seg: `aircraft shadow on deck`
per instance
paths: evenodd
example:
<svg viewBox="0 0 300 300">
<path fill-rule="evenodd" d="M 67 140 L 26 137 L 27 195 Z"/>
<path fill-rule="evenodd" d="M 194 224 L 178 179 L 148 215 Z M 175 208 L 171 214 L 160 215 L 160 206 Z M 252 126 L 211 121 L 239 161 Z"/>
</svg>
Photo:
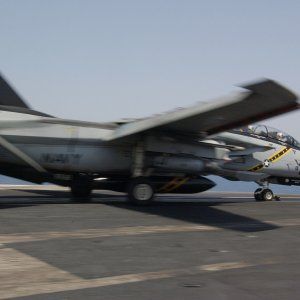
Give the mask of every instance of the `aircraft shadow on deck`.
<svg viewBox="0 0 300 300">
<path fill-rule="evenodd" d="M 175 219 L 195 224 L 211 226 L 243 232 L 257 232 L 277 229 L 281 227 L 272 224 L 266 223 L 257 219 L 222 210 L 216 207 L 231 202 L 204 202 L 200 202 L 164 203 L 156 203 L 155 205 L 148 207 L 139 207 L 126 204 L 116 203 L 104 203 L 105 205 L 116 206 L 116 207 L 133 211 L 149 214 L 157 215 L 168 218 Z"/>
<path fill-rule="evenodd" d="M 94 193 L 92 203 L 100 203 L 106 205 L 120 208 L 145 214 L 150 214 L 178 220 L 195 224 L 212 226 L 220 228 L 243 232 L 257 232 L 277 229 L 281 227 L 271 224 L 249 217 L 222 210 L 216 207 L 228 203 L 236 203 L 237 201 L 231 201 L 227 199 L 220 202 L 220 199 L 195 197 L 185 197 L 179 202 L 181 197 L 176 197 L 176 202 L 172 201 L 164 202 L 156 201 L 153 205 L 145 207 L 136 206 L 125 203 L 124 196 Z M 28 195 L 16 195 L 0 196 L 0 204 L 2 199 L 10 199 L 10 203 L 6 203 L 0 208 L 11 208 L 21 206 L 48 204 L 58 204 L 73 203 L 69 195 L 69 191 L 62 191 L 17 189 L 15 191 L 31 193 Z M 191 199 L 194 201 L 187 201 Z M 22 198 L 27 200 L 23 201 Z M 14 199 L 17 201 L 12 201 Z"/>
</svg>

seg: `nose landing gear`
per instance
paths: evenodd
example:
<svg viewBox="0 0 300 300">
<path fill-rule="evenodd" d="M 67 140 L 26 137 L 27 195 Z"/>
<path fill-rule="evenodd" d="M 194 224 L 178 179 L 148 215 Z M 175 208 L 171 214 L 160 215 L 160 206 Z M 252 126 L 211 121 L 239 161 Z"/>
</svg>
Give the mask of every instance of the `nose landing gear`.
<svg viewBox="0 0 300 300">
<path fill-rule="evenodd" d="M 263 180 L 261 181 L 256 181 L 257 184 L 261 186 L 261 187 L 257 189 L 254 193 L 254 197 L 256 201 L 271 201 L 273 200 L 280 201 L 280 197 L 276 195 L 275 196 L 273 192 L 269 187 L 269 183 L 267 180 Z"/>
<path fill-rule="evenodd" d="M 255 191 L 254 196 L 255 200 L 258 201 L 271 201 L 276 198 L 275 197 L 274 194 L 271 189 L 267 188 L 259 188 Z"/>
</svg>

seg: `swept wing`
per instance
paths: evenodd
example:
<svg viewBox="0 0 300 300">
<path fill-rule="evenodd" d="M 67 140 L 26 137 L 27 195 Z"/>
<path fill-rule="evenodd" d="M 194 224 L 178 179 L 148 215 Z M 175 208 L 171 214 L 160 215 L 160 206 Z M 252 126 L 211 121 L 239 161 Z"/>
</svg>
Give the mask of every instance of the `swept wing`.
<svg viewBox="0 0 300 300">
<path fill-rule="evenodd" d="M 203 136 L 211 135 L 254 122 L 258 121 L 288 112 L 298 108 L 297 96 L 286 88 L 271 80 L 264 80 L 243 87 L 248 91 L 217 101 L 204 104 L 201 103 L 189 108 L 183 109 L 166 114 L 125 124 L 120 126 L 114 130 L 108 139 L 113 140 L 153 130 L 158 130 Z"/>
</svg>

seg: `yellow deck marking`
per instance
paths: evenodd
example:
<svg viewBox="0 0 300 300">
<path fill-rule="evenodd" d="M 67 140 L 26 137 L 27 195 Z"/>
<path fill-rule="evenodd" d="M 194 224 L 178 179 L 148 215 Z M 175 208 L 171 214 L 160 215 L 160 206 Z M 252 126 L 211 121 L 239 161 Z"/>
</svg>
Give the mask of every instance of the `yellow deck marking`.
<svg viewBox="0 0 300 300">
<path fill-rule="evenodd" d="M 96 288 L 154 280 L 164 279 L 190 275 L 204 274 L 210 272 L 214 272 L 252 267 L 260 265 L 268 265 L 280 263 L 280 261 L 270 260 L 251 262 L 239 261 L 227 262 L 195 266 L 177 269 L 172 269 L 149 272 L 120 275 L 93 279 L 89 280 L 77 277 L 59 269 L 53 267 L 45 263 L 14 250 L 10 249 L 5 249 L 9 259 L 13 259 L 13 264 L 17 267 L 9 273 L 3 272 L 0 276 L 0 299 L 9 299 L 17 297 L 21 297 L 61 292 L 92 288 Z"/>
<path fill-rule="evenodd" d="M 82 279 L 65 271 L 50 265 L 31 256 L 25 254 L 14 249 L 5 248 L 0 250 L 0 299 L 3 299 L 36 294 L 35 289 L 38 285 L 50 287 L 53 284 L 64 284 L 70 282 Z M 47 290 L 51 293 L 51 288 Z"/>
<path fill-rule="evenodd" d="M 152 226 L 123 227 L 99 229 L 92 229 L 55 232 L 36 232 L 30 233 L 10 234 L 0 235 L 0 244 L 24 243 L 28 242 L 41 241 L 64 238 L 71 238 L 82 239 L 97 238 L 140 235 L 151 234 L 158 234 L 188 232 L 201 232 L 214 231 L 224 229 L 234 229 L 243 226 L 259 228 L 257 226 L 264 226 L 267 224 L 278 226 L 300 226 L 300 218 L 298 219 L 284 219 L 273 221 L 267 220 L 263 220 L 259 222 L 227 223 L 216 224 L 215 226 L 211 225 L 174 225 Z"/>
<path fill-rule="evenodd" d="M 149 272 L 118 275 L 88 280 L 72 274 L 14 249 L 6 248 L 0 248 L 0 299 L 6 299 L 51 293 L 77 290 L 89 288 L 96 288 L 154 280 L 170 278 L 181 276 L 202 274 L 221 271 L 245 268 L 249 267 L 282 263 L 285 258 L 281 258 L 272 260 L 262 260 L 256 259 L 254 263 L 250 261 L 233 261 L 186 267 L 187 268 L 161 270 Z M 66 232 L 46 232 L 23 234 L 15 234 L 1 235 L 0 240 L 1 246 L 5 247 L 4 243 L 26 242 L 39 241 L 60 238 L 89 238 L 115 236 L 121 236 L 143 234 L 194 231 L 200 231 L 221 230 L 221 228 L 212 226 L 200 225 L 168 225 L 166 226 L 149 226 L 127 227 L 99 229 L 82 230 Z M 300 218 L 292 219 L 271 220 L 261 221 L 261 223 L 282 226 L 300 226 Z M 219 224 L 225 228 L 232 229 L 242 224 L 240 223 L 235 223 L 231 224 Z M 250 223 L 241 223 L 247 226 L 257 226 L 260 224 L 248 222 Z"/>
<path fill-rule="evenodd" d="M 139 235 L 161 233 L 183 232 L 196 231 L 209 231 L 218 230 L 218 227 L 206 225 L 166 225 L 164 226 L 147 226 L 125 227 L 110 228 L 100 229 L 94 229 L 80 230 L 60 232 L 38 232 L 22 234 L 10 234 L 0 235 L 0 243 L 2 244 L 17 243 L 39 241 L 55 239 L 64 238 L 99 238 L 103 237 L 126 236 Z"/>
</svg>

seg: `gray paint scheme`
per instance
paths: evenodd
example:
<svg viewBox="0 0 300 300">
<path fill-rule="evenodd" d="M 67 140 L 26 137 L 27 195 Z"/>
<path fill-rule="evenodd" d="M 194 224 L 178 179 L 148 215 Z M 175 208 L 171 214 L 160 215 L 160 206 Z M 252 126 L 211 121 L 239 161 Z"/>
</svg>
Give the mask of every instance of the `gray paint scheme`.
<svg viewBox="0 0 300 300">
<path fill-rule="evenodd" d="M 171 176 L 216 174 L 230 179 L 260 181 L 272 176 L 289 177 L 299 177 L 295 161 L 300 159 L 299 150 L 294 150 L 277 162 L 256 172 L 250 172 L 249 167 L 262 162 L 283 146 L 279 144 L 267 142 L 257 137 L 247 137 L 225 131 L 227 130 L 299 108 L 297 96 L 282 86 L 270 80 L 265 80 L 245 87 L 249 91 L 234 94 L 210 103 L 200 103 L 192 107 L 149 118 L 124 122 L 100 123 L 61 119 L 25 111 L 9 111 L 4 109 L 0 111 L 0 166 L 9 173 L 9 166 L 20 166 L 19 171 L 13 173 L 14 177 L 22 178 L 22 167 L 26 168 L 26 172 L 31 172 L 36 179 L 48 173 L 44 180 L 54 182 L 59 174 L 69 174 L 64 185 L 68 185 L 75 174 L 87 174 L 92 177 L 111 176 L 123 176 L 132 177 L 135 173 L 137 148 L 143 154 L 141 171 L 144 176 L 160 175 Z M 242 163 L 236 162 L 239 157 L 244 158 Z M 2 99 L 0 103 L 7 102 Z"/>
</svg>

